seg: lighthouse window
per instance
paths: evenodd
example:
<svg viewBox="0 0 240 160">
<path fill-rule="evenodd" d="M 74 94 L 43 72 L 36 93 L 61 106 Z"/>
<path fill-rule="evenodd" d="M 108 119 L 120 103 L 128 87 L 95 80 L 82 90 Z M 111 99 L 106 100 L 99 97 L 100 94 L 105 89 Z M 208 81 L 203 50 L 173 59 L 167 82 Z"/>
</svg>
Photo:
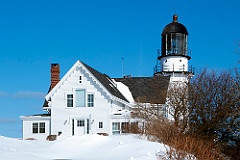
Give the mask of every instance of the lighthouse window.
<svg viewBox="0 0 240 160">
<path fill-rule="evenodd" d="M 182 62 L 181 58 L 179 61 Z"/>
<path fill-rule="evenodd" d="M 169 35 L 166 35 L 167 49 L 167 51 L 171 51 L 171 47 L 172 49 L 171 44 L 171 34 L 167 34 Z M 169 54 L 169 53 L 168 52 L 168 54 Z"/>
<path fill-rule="evenodd" d="M 168 60 L 165 60 L 165 64 L 167 61 Z"/>
</svg>

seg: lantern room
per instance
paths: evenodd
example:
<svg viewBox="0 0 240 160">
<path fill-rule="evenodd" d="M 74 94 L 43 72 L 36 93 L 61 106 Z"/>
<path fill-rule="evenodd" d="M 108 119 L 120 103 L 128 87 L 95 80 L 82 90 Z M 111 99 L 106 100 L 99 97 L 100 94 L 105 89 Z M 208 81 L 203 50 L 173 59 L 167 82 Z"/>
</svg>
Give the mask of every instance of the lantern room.
<svg viewBox="0 0 240 160">
<path fill-rule="evenodd" d="M 175 55 L 186 56 L 188 59 L 189 60 L 191 59 L 190 54 L 188 50 L 187 42 L 188 36 L 188 32 L 185 26 L 182 24 L 178 22 L 178 16 L 175 14 L 173 17 L 173 22 L 172 22 L 165 26 L 163 30 L 161 35 L 162 37 L 162 42 L 161 55 L 159 55 L 158 59 L 160 60 L 162 57 L 170 55 Z"/>
</svg>

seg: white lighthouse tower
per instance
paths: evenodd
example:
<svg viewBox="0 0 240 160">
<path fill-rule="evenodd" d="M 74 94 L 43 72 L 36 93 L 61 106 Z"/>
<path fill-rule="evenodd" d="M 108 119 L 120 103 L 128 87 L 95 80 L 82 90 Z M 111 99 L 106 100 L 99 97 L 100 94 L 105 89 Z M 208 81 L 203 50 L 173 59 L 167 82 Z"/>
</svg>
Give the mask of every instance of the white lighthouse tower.
<svg viewBox="0 0 240 160">
<path fill-rule="evenodd" d="M 173 21 L 165 26 L 162 32 L 161 37 L 162 38 L 161 45 L 161 54 L 159 49 L 158 51 L 157 64 L 154 69 L 154 75 L 156 76 L 161 75 L 170 76 L 171 78 L 170 77 L 171 82 L 181 82 L 186 81 L 193 76 L 193 67 L 189 66 L 188 62 L 191 58 L 191 53 L 189 49 L 188 48 L 188 32 L 185 26 L 182 24 L 178 22 L 178 17 L 175 13 L 175 15 L 173 15 Z"/>
</svg>

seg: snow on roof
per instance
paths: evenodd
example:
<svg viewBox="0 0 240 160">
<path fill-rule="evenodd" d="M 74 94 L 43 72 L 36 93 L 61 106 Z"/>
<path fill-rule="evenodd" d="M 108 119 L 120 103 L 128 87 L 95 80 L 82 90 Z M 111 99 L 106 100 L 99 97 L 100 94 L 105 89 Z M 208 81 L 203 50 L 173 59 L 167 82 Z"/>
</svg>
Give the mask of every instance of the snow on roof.
<svg viewBox="0 0 240 160">
<path fill-rule="evenodd" d="M 134 103 L 135 102 L 131 92 L 128 87 L 128 86 L 125 85 L 121 82 L 116 82 L 113 78 L 112 81 L 116 84 L 118 84 L 116 86 L 118 90 L 123 94 L 121 95 L 125 95 L 124 96 L 130 103 Z"/>
</svg>

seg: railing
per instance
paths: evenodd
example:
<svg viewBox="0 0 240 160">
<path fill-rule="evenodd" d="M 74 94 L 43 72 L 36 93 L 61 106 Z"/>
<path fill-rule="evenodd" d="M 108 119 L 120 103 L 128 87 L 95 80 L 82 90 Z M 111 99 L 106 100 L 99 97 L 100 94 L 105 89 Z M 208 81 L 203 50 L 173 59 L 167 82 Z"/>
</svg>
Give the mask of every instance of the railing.
<svg viewBox="0 0 240 160">
<path fill-rule="evenodd" d="M 188 70 L 185 70 L 184 66 L 180 67 L 176 67 L 176 69 L 174 66 L 170 68 L 166 68 L 166 67 L 164 68 L 159 65 L 156 65 L 153 69 L 154 74 L 164 72 L 188 72 L 194 74 L 195 70 L 195 68 L 191 65 L 192 66 L 188 66 Z"/>
<path fill-rule="evenodd" d="M 159 49 L 157 49 L 158 58 L 159 56 L 168 55 L 181 55 L 191 57 L 191 50 L 187 49 L 185 49 L 178 47 L 180 48 L 176 47 L 172 47 L 171 50 L 167 50 L 166 49 L 165 54 L 161 54 L 161 50 Z"/>
</svg>

